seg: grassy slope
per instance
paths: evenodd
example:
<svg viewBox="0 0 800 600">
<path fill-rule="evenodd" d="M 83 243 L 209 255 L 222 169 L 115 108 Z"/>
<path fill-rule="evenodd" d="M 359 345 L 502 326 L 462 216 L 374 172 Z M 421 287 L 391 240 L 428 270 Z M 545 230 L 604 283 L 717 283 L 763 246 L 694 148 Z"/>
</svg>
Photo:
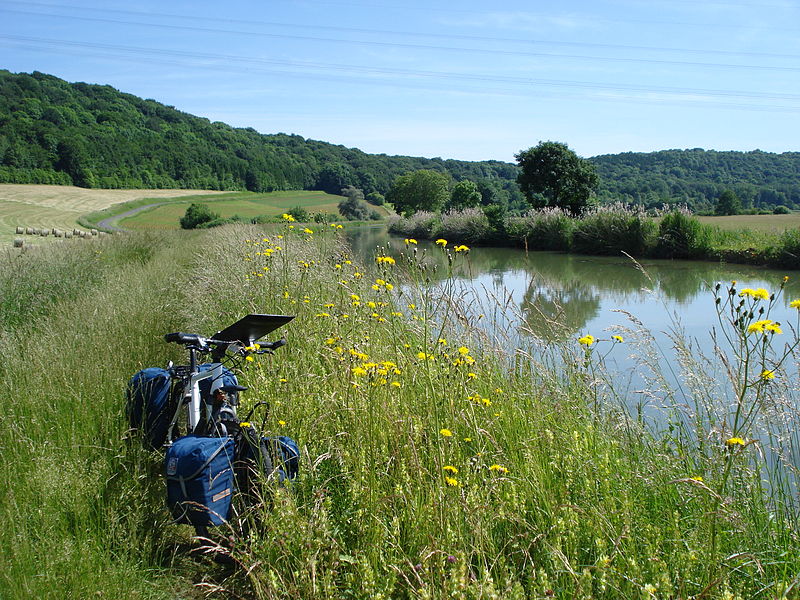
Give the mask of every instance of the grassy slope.
<svg viewBox="0 0 800 600">
<path fill-rule="evenodd" d="M 320 191 L 286 191 L 260 194 L 252 193 L 240 193 L 228 194 L 218 199 L 192 199 L 206 204 L 223 217 L 230 217 L 237 215 L 247 218 L 251 218 L 266 215 L 270 217 L 279 217 L 283 213 L 297 206 L 304 208 L 310 212 L 321 212 L 338 215 L 338 204 L 343 198 Z M 186 200 L 156 207 L 120 221 L 120 226 L 127 229 L 179 229 L 179 220 L 184 214 L 190 200 Z"/>
<path fill-rule="evenodd" d="M 775 597 L 800 568 L 793 521 L 779 503 L 765 506 L 760 474 L 747 468 L 748 449 L 727 453 L 711 428 L 700 451 L 676 434 L 656 442 L 635 424 L 613 413 L 592 414 L 594 375 L 570 349 L 565 365 L 555 371 L 518 354 L 512 369 L 489 345 L 479 352 L 475 341 L 440 319 L 455 310 L 461 324 L 477 319 L 457 297 L 433 295 L 414 282 L 425 275 L 412 264 L 406 272 L 408 287 L 401 298 L 377 280 L 401 283 L 401 263 L 370 274 L 371 268 L 350 263 L 330 231 L 311 237 L 295 229 L 267 242 L 256 228 L 225 228 L 199 233 L 119 236 L 73 253 L 33 253 L 15 261 L 17 271 L 0 270 L 3 292 L 0 372 L 9 398 L 0 435 L 0 478 L 8 499 L 0 505 L 0 595 L 4 598 L 52 597 L 171 598 L 209 592 L 215 597 L 304 598 L 360 597 L 573 598 L 731 597 Z M 257 537 L 234 552 L 242 568 L 229 572 L 187 555 L 188 528 L 168 524 L 158 460 L 126 439 L 121 388 L 134 370 L 178 357 L 160 338 L 170 330 L 212 332 L 249 311 L 297 314 L 285 331 L 290 345 L 242 374 L 248 401 L 268 400 L 272 406 L 266 429 L 291 435 L 301 441 L 303 476 L 290 493 L 279 493 Z M 713 499 L 727 463 L 733 475 L 722 506 Z M 193 593 L 192 581 L 208 584 Z"/>
<path fill-rule="evenodd" d="M 67 186 L 0 184 L 0 244 L 4 244 L 16 237 L 15 230 L 17 226 L 26 227 L 71 229 L 79 227 L 78 219 L 85 214 L 105 209 L 113 205 L 145 198 L 165 199 L 189 195 L 200 195 L 219 192 L 209 192 L 193 190 L 113 190 L 89 189 Z"/>
</svg>

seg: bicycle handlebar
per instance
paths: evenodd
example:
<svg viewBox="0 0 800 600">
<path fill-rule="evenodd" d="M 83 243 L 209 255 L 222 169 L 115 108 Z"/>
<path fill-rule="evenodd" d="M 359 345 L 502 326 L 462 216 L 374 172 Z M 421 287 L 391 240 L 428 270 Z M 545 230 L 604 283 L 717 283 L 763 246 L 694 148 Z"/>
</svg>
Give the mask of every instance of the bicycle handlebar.
<svg viewBox="0 0 800 600">
<path fill-rule="evenodd" d="M 224 348 L 239 343 L 231 340 L 217 340 L 203 337 L 198 334 L 193 334 L 181 332 L 175 332 L 164 335 L 165 341 L 169 343 L 175 343 L 183 345 L 194 345 L 198 349 L 204 351 L 210 351 L 209 344 Z M 280 339 L 273 342 L 257 343 L 260 350 L 267 351 L 271 351 L 283 346 L 288 342 L 284 339 Z"/>
</svg>

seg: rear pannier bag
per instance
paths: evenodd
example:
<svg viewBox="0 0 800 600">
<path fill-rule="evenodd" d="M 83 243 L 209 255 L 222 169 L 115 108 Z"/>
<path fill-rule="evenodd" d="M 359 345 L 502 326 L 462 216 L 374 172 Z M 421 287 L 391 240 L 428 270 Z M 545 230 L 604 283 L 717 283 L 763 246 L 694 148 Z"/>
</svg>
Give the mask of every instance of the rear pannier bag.
<svg viewBox="0 0 800 600">
<path fill-rule="evenodd" d="M 217 382 L 213 376 L 199 381 L 198 385 L 202 404 L 213 405 L 212 388 L 216 389 L 218 387 L 239 385 L 236 375 L 229 369 L 223 366 L 222 371 L 221 381 Z M 202 373 L 213 369 L 219 365 L 219 363 L 206 363 L 198 365 L 198 371 Z M 238 396 L 233 398 L 232 404 L 237 404 L 238 400 Z"/>
<path fill-rule="evenodd" d="M 300 455 L 299 448 L 295 440 L 287 436 L 272 437 L 264 438 L 265 442 L 272 445 L 274 449 L 273 453 L 275 465 L 278 469 L 281 483 L 286 479 L 292 480 L 296 478 L 299 472 L 299 461 Z"/>
<path fill-rule="evenodd" d="M 144 445 L 152 449 L 158 449 L 164 444 L 172 415 L 170 408 L 170 402 L 171 380 L 169 370 L 153 367 L 141 370 L 134 375 L 129 382 L 126 391 L 126 411 L 130 427 L 141 431 Z"/>
<path fill-rule="evenodd" d="M 176 522 L 197 526 L 220 525 L 227 521 L 229 517 L 232 496 L 234 492 L 234 475 L 232 466 L 234 458 L 234 440 L 229 437 L 205 437 L 189 435 L 178 439 L 168 448 L 165 459 L 165 473 L 167 481 L 167 499 L 168 507 Z"/>
</svg>

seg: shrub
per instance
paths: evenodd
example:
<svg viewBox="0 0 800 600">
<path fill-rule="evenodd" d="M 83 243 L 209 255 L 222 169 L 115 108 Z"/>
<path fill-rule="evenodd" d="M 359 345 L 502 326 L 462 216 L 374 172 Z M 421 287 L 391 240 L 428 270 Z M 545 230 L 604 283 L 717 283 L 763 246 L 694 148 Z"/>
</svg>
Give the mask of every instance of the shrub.
<svg viewBox="0 0 800 600">
<path fill-rule="evenodd" d="M 790 210 L 787 206 L 783 205 L 777 205 L 779 206 L 775 206 L 773 210 L 773 214 L 788 214 L 791 212 Z"/>
<path fill-rule="evenodd" d="M 710 230 L 684 211 L 676 210 L 663 217 L 659 225 L 658 239 L 654 252 L 655 256 L 666 258 L 685 258 L 701 259 L 709 256 L 711 251 L 710 236 Z"/>
<path fill-rule="evenodd" d="M 439 235 L 454 242 L 473 243 L 487 239 L 491 235 L 492 231 L 489 220 L 482 210 L 478 208 L 469 208 L 462 210 L 452 210 L 441 215 L 441 227 Z"/>
<path fill-rule="evenodd" d="M 385 203 L 385 197 L 378 192 L 373 191 L 366 195 L 365 200 L 369 203 L 373 205 L 380 206 Z"/>
<path fill-rule="evenodd" d="M 187 209 L 184 215 L 180 220 L 180 225 L 182 229 L 195 229 L 205 223 L 220 219 L 220 214 L 210 209 L 207 205 L 198 203 L 192 203 Z"/>
<path fill-rule="evenodd" d="M 783 232 L 780 236 L 776 245 L 769 254 L 768 258 L 768 262 L 772 267 L 784 269 L 800 270 L 800 229 L 790 229 Z"/>
<path fill-rule="evenodd" d="M 297 206 L 287 211 L 287 214 L 291 215 L 297 222 L 308 222 L 312 219 L 309 213 L 306 209 L 299 206 Z"/>
<path fill-rule="evenodd" d="M 586 254 L 615 255 L 624 252 L 636 256 L 644 255 L 648 249 L 654 246 L 656 234 L 656 224 L 640 209 L 631 208 L 621 203 L 611 205 L 600 206 L 584 214 L 576 223 L 572 239 L 572 250 Z"/>
<path fill-rule="evenodd" d="M 412 238 L 430 239 L 436 237 L 441 229 L 441 221 L 438 215 L 434 213 L 426 211 L 419 211 L 408 217 L 398 217 L 391 221 L 389 225 L 389 232 Z"/>
<path fill-rule="evenodd" d="M 566 251 L 570 249 L 572 233 L 575 222 L 565 209 L 554 207 L 535 209 L 530 211 L 521 217 L 509 219 L 506 225 L 509 237 L 518 244 L 534 250 Z"/>
</svg>

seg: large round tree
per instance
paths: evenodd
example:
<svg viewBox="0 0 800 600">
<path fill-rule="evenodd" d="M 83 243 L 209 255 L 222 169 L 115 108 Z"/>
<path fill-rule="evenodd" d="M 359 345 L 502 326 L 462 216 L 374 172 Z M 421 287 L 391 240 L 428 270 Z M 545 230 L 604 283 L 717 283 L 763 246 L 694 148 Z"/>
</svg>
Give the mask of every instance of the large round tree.
<svg viewBox="0 0 800 600">
<path fill-rule="evenodd" d="M 386 200 L 394 205 L 394 209 L 399 213 L 409 216 L 420 210 L 437 211 L 441 209 L 449 199 L 450 195 L 449 189 L 450 175 L 431 170 L 419 170 L 398 177 L 386 196 Z"/>
<path fill-rule="evenodd" d="M 594 164 L 587 160 L 579 157 L 565 144 L 548 141 L 518 153 L 515 157 L 521 169 L 517 179 L 518 184 L 532 206 L 539 208 L 551 206 L 564 208 L 577 215 L 587 204 L 598 184 L 598 178 Z"/>
</svg>

